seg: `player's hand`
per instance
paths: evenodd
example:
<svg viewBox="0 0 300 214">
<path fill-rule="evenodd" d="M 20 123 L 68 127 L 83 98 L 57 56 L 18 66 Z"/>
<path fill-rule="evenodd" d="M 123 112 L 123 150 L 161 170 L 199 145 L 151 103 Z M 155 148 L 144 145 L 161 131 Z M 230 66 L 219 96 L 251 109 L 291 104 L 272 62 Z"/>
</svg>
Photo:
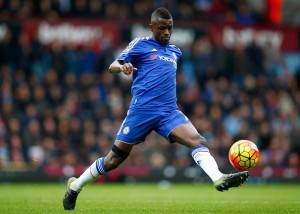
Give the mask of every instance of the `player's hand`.
<svg viewBox="0 0 300 214">
<path fill-rule="evenodd" d="M 127 75 L 130 75 L 132 72 L 137 70 L 137 68 L 136 68 L 130 63 L 126 63 L 124 64 L 120 67 L 121 71 L 122 72 Z"/>
</svg>

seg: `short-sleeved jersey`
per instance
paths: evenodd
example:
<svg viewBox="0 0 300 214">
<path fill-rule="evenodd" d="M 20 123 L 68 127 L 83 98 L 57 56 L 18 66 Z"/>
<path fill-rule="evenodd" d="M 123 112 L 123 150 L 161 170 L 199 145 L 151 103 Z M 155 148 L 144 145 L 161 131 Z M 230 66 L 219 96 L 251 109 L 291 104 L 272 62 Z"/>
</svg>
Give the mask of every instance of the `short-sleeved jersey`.
<svg viewBox="0 0 300 214">
<path fill-rule="evenodd" d="M 133 80 L 131 89 L 132 97 L 130 107 L 130 109 L 142 109 L 155 111 L 160 110 L 172 110 L 176 109 L 176 104 L 177 100 L 176 95 L 176 78 L 177 62 L 182 54 L 179 48 L 174 45 L 169 44 L 167 45 L 163 45 L 154 39 L 149 37 L 142 38 L 135 38 L 117 58 L 118 60 L 132 63 L 138 70 L 133 72 Z"/>
</svg>

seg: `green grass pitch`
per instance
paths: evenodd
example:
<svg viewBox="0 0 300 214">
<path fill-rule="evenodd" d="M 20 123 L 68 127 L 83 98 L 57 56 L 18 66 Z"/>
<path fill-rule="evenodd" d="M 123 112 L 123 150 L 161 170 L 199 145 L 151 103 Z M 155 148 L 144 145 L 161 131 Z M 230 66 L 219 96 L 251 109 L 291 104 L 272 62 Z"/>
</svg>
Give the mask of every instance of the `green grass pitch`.
<svg viewBox="0 0 300 214">
<path fill-rule="evenodd" d="M 131 214 L 140 213 L 145 214 L 149 213 L 162 214 L 180 214 L 184 213 L 188 214 L 199 213 L 222 213 L 252 214 L 256 213 L 260 214 L 293 213 L 300 213 L 300 185 L 285 185 L 281 184 L 273 185 L 257 185 L 251 184 L 245 185 L 239 188 L 234 188 L 227 192 L 217 192 L 212 185 L 177 184 L 173 184 L 166 188 L 162 188 L 157 184 L 139 184 L 135 185 L 121 184 L 89 185 L 80 193 L 75 211 L 64 211 L 62 207 L 62 199 L 65 188 L 63 184 L 0 184 L 0 214 L 6 214 L 27 213 L 32 214 L 39 213 L 82 213 Z"/>
</svg>

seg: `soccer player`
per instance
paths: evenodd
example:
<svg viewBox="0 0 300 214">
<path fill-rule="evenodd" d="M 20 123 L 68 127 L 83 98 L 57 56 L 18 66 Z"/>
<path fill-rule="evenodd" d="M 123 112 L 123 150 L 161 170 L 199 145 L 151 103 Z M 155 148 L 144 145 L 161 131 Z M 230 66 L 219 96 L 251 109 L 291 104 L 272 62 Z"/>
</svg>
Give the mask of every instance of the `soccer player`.
<svg viewBox="0 0 300 214">
<path fill-rule="evenodd" d="M 88 183 L 116 168 L 126 159 L 134 145 L 144 141 L 147 135 L 154 130 L 172 143 L 178 143 L 191 148 L 191 154 L 196 163 L 204 170 L 214 183 L 217 190 L 222 191 L 238 186 L 247 180 L 248 175 L 247 171 L 231 174 L 223 174 L 219 170 L 216 162 L 205 145 L 207 140 L 200 135 L 190 121 L 181 111 L 177 109 L 176 86 L 176 77 L 177 61 L 182 54 L 179 48 L 169 43 L 173 27 L 173 20 L 171 15 L 167 9 L 163 8 L 158 8 L 152 13 L 150 27 L 153 37 L 135 38 L 128 46 L 116 59 L 109 67 L 109 71 L 114 74 L 122 72 L 127 75 L 133 75 L 133 79 L 131 91 L 132 97 L 128 113 L 121 126 L 111 150 L 106 156 L 98 159 L 77 178 L 69 178 L 67 185 L 67 189 L 63 201 L 64 209 L 69 210 L 74 209 L 77 197 L 83 187 Z"/>
</svg>

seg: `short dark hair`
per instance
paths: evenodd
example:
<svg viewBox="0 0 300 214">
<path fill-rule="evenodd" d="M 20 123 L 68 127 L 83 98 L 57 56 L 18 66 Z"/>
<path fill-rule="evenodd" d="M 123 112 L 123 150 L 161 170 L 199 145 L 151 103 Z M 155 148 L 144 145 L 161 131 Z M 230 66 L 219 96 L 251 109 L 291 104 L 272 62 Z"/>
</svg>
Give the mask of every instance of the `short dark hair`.
<svg viewBox="0 0 300 214">
<path fill-rule="evenodd" d="M 163 7 L 160 7 L 158 8 L 154 11 L 153 12 L 151 16 L 151 21 L 154 21 L 158 19 L 156 18 L 171 19 L 172 19 L 172 15 L 171 14 L 167 9 Z"/>
</svg>

